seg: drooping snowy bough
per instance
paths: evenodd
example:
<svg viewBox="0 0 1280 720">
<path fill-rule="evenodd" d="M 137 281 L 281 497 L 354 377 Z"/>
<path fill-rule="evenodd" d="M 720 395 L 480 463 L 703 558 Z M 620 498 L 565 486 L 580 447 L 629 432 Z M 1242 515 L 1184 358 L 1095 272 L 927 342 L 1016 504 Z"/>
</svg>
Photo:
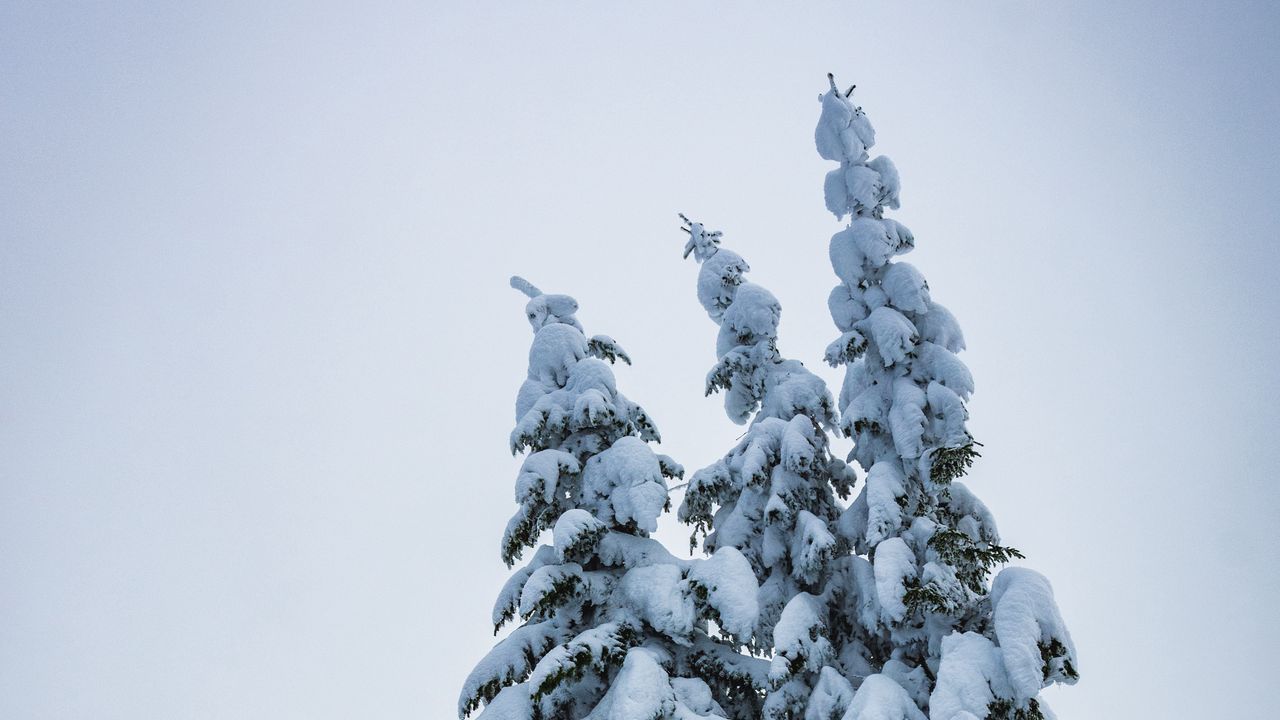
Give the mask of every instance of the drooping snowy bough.
<svg viewBox="0 0 1280 720">
<path fill-rule="evenodd" d="M 758 614 L 756 580 L 749 563 L 737 549 L 727 547 L 702 560 L 678 560 L 649 536 L 668 504 L 667 479 L 683 475 L 680 465 L 648 448 L 659 434 L 644 410 L 618 392 L 609 363 L 630 358 L 607 336 L 586 337 L 575 316 L 578 303 L 568 296 L 544 294 L 519 277 L 511 283 L 530 297 L 525 311 L 535 334 L 530 352 L 528 376 L 518 392 L 511 450 L 528 452 L 516 480 L 515 495 L 519 506 L 502 539 L 501 556 L 510 567 L 549 530 L 552 544 L 542 544 L 502 588 L 492 614 L 496 634 L 509 620 L 521 623 L 478 663 L 464 683 L 457 710 L 463 718 L 481 708 L 484 720 L 718 718 L 745 717 L 756 707 L 763 661 L 739 654 L 737 638 L 752 638 Z"/>
<path fill-rule="evenodd" d="M 717 363 L 707 376 L 707 394 L 723 390 L 726 413 L 737 423 L 751 422 L 741 441 L 719 461 L 693 474 L 679 513 L 680 520 L 692 524 L 709 553 L 735 548 L 747 558 L 760 583 L 760 620 L 749 643 L 754 651 L 773 654 L 760 717 L 771 718 L 839 718 L 854 695 L 850 678 L 869 673 L 868 650 L 853 619 L 861 602 L 854 576 L 868 578 L 870 566 L 850 554 L 850 546 L 835 529 L 844 507 L 835 498 L 849 496 L 855 479 L 851 467 L 830 455 L 828 434 L 837 424 L 834 400 L 823 381 L 797 361 L 783 357 L 776 346 L 781 305 L 769 291 L 743 278 L 749 267 L 741 256 L 720 246 L 721 235 L 683 217 L 689 237 L 684 256 L 692 254 L 700 264 L 696 296 L 718 328 Z"/>
<path fill-rule="evenodd" d="M 850 224 L 831 238 L 830 261 L 840 281 L 830 295 L 829 308 L 841 335 L 826 349 L 828 363 L 848 366 L 839 401 L 842 428 L 856 443 L 851 458 L 867 471 L 866 484 L 837 524 L 837 535 L 870 559 L 871 573 L 857 579 L 865 604 L 855 620 L 868 635 L 866 660 L 879 679 L 863 679 L 844 719 L 929 717 L 933 720 L 1046 717 L 1049 712 L 1037 693 L 1053 682 L 1072 684 L 1078 678 L 1074 648 L 1045 577 L 1024 568 L 1004 568 L 988 590 L 991 569 L 1021 554 L 1000 544 L 995 522 L 982 502 L 960 480 L 977 456 L 976 443 L 967 430 L 966 401 L 974 389 L 971 374 L 956 354 L 964 348 L 963 336 L 953 316 L 933 299 L 922 274 L 910 264 L 893 259 L 915 247 L 910 230 L 882 214 L 899 206 L 899 176 L 888 157 L 868 158 L 876 136 L 865 114 L 832 82 L 821 98 L 822 112 L 814 135 L 820 156 L 841 164 L 825 177 L 826 208 Z M 855 685 L 859 670 L 846 666 Z"/>
</svg>

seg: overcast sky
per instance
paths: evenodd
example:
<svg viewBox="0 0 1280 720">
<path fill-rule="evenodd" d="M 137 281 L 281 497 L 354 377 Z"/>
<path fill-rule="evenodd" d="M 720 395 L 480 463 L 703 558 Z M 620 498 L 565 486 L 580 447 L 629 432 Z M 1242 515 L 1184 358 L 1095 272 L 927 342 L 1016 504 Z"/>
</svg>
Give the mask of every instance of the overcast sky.
<svg viewBox="0 0 1280 720">
<path fill-rule="evenodd" d="M 826 312 L 828 237 L 841 226 L 822 206 L 824 172 L 811 140 L 827 71 L 852 84 L 903 178 L 901 220 L 917 235 L 913 262 L 964 327 L 977 386 L 970 428 L 986 447 L 968 482 L 994 511 L 1005 539 L 1051 579 L 1079 650 L 1082 681 L 1045 694 L 1062 718 L 1267 717 L 1277 674 L 1280 492 L 1276 488 L 1280 331 L 1278 10 L 1270 3 L 710 4 L 273 3 L 9 3 L 0 4 L 0 716 L 7 718 L 450 718 L 464 674 L 493 643 L 488 610 L 508 572 L 497 556 L 518 463 L 505 444 L 531 334 L 506 277 L 517 271 L 548 291 L 575 294 L 587 332 L 614 335 L 636 360 L 618 373 L 621 390 L 656 417 L 669 453 L 692 470 L 715 461 L 741 432 L 702 391 L 716 330 L 694 300 L 695 263 L 681 260 L 677 210 L 719 229 L 784 305 L 781 348 L 836 383 L 840 376 L 818 362 L 836 331 Z M 681 552 L 688 532 L 669 519 L 660 536 Z"/>
</svg>

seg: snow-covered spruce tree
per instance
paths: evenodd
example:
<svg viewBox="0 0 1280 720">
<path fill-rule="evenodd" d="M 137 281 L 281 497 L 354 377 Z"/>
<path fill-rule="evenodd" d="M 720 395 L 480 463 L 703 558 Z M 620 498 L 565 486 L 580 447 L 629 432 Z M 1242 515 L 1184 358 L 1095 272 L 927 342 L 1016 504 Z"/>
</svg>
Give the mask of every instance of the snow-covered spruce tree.
<svg viewBox="0 0 1280 720">
<path fill-rule="evenodd" d="M 502 588 L 493 611 L 494 632 L 518 617 L 520 625 L 486 655 L 466 680 L 459 699 L 460 718 L 482 707 L 485 720 L 535 720 L 544 719 L 640 720 L 756 717 L 759 703 L 752 666 L 762 661 L 738 653 L 735 638 L 752 636 L 757 614 L 757 587 L 749 564 L 737 550 L 726 547 L 705 560 L 679 560 L 648 536 L 669 504 L 666 479 L 684 474 L 678 464 L 648 448 L 659 434 L 644 410 L 618 392 L 609 362 L 630 359 L 608 336 L 585 337 L 575 315 L 578 303 L 568 296 L 544 294 L 519 277 L 511 283 L 530 297 L 525 312 L 536 334 L 529 353 L 529 371 L 516 400 L 517 422 L 510 439 L 512 452 L 529 451 L 517 476 L 515 494 L 519 507 L 502 538 L 501 555 L 509 567 L 549 529 L 552 537 Z"/>
<path fill-rule="evenodd" d="M 743 438 L 723 459 L 693 474 L 678 515 L 694 527 L 693 545 L 701 533 L 708 553 L 736 547 L 748 559 L 760 583 L 760 619 L 749 644 L 754 651 L 773 654 L 768 676 L 758 679 L 767 696 L 763 718 L 838 719 L 852 698 L 855 686 L 848 679 L 871 673 L 871 656 L 863 638 L 864 630 L 850 619 L 857 614 L 857 596 L 849 592 L 860 560 L 864 576 L 870 573 L 866 561 L 850 556 L 850 544 L 839 536 L 835 527 L 844 509 L 835 496 L 848 497 L 855 479 L 851 467 L 830 455 L 828 434 L 837 424 L 834 401 L 824 382 L 796 360 L 783 358 L 776 344 L 781 305 L 767 289 L 743 279 L 749 267 L 742 257 L 720 245 L 721 235 L 683 217 L 689 237 L 684 256 L 692 253 L 700 265 L 696 295 L 719 329 L 716 352 L 719 359 L 707 376 L 707 394 L 723 390 L 726 412 L 737 423 L 751 422 Z"/>
<path fill-rule="evenodd" d="M 867 158 L 876 137 L 867 117 L 831 79 L 815 134 L 818 154 L 841 165 L 825 177 L 826 207 L 839 218 L 850 217 L 849 225 L 830 239 L 830 261 L 840 281 L 828 299 L 831 314 L 842 335 L 826 349 L 830 364 L 848 366 L 840 398 L 841 426 L 855 444 L 851 457 L 867 472 L 865 487 L 841 518 L 838 533 L 871 559 L 871 573 L 855 574 L 863 607 L 856 620 L 870 636 L 868 661 L 879 674 L 862 680 L 846 720 L 917 718 L 956 720 L 979 718 L 1041 718 L 1050 715 L 1037 693 L 1053 682 L 1072 684 L 1078 679 L 1075 652 L 1045 577 L 1024 568 L 1004 568 L 988 589 L 988 576 L 994 567 L 1022 554 L 1001 544 L 993 518 L 981 501 L 960 481 L 978 454 L 975 439 L 968 433 L 966 401 L 973 389 L 973 377 L 956 355 L 965 345 L 954 316 L 932 299 L 928 285 L 916 267 L 892 259 L 913 249 L 914 237 L 904 226 L 882 214 L 899 206 L 899 176 L 888 157 Z M 864 715 L 858 708 L 876 708 L 879 714 Z"/>
</svg>

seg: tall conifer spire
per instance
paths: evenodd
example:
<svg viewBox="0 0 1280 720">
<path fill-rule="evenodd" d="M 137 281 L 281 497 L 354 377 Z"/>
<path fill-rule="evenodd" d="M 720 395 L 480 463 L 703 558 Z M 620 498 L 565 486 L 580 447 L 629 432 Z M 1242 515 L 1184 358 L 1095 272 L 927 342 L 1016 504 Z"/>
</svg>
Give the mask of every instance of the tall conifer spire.
<svg viewBox="0 0 1280 720">
<path fill-rule="evenodd" d="M 648 447 L 659 435 L 645 411 L 619 392 L 609 363 L 628 356 L 608 336 L 585 337 L 576 315 L 578 303 L 569 296 L 544 293 L 518 276 L 510 284 L 529 297 L 524 312 L 534 332 L 527 374 L 516 399 L 516 425 L 509 439 L 513 453 L 528 452 L 515 481 L 516 510 L 501 541 L 501 557 L 510 567 L 530 548 L 538 548 L 501 590 L 492 612 L 495 635 L 508 621 L 521 623 L 479 662 L 465 682 L 457 707 L 462 718 L 483 707 L 480 717 L 489 720 L 621 720 L 625 718 L 747 718 L 759 702 L 750 680 L 761 661 L 739 655 L 735 638 L 751 636 L 757 617 L 756 583 L 748 562 L 732 547 L 692 562 L 674 557 L 649 536 L 668 505 L 667 479 L 684 475 L 681 466 Z M 548 530 L 550 544 L 538 544 Z"/>
<path fill-rule="evenodd" d="M 848 367 L 840 398 L 841 426 L 855 442 L 851 457 L 868 473 L 865 487 L 841 519 L 840 529 L 856 551 L 872 559 L 876 612 L 860 620 L 871 638 L 871 666 L 893 683 L 864 681 L 857 694 L 875 693 L 885 707 L 901 707 L 884 718 L 914 718 L 918 707 L 935 720 L 962 718 L 1043 718 L 1039 689 L 1055 682 L 1074 683 L 1077 677 L 1075 651 L 1052 597 L 1048 581 L 1028 569 L 1007 568 L 988 586 L 991 570 L 1022 554 L 1001 544 L 995 522 L 985 505 L 960 480 L 975 460 L 978 444 L 968 431 L 966 402 L 975 388 L 971 374 L 957 355 L 965 346 L 956 318 L 935 300 L 922 274 L 913 265 L 893 259 L 914 249 L 915 238 L 905 226 L 883 214 L 899 207 L 900 182 L 897 170 L 886 156 L 868 157 L 876 135 L 866 115 L 830 77 L 814 139 L 821 157 L 841 163 L 824 180 L 826 208 L 849 224 L 830 239 L 830 261 L 840 281 L 829 296 L 830 313 L 841 334 L 826 350 L 829 363 Z M 915 703 L 911 709 L 899 701 L 905 695 Z"/>
<path fill-rule="evenodd" d="M 742 440 L 722 459 L 694 474 L 678 515 L 705 536 L 704 549 L 737 548 L 749 559 L 760 583 L 761 616 L 750 647 L 773 655 L 763 713 L 764 718 L 800 718 L 812 695 L 853 694 L 848 682 L 843 680 L 842 655 L 847 652 L 855 666 L 862 667 L 862 645 L 846 633 L 844 580 L 848 565 L 848 547 L 834 531 L 842 508 L 836 498 L 848 496 L 854 481 L 852 469 L 830 455 L 828 434 L 836 425 L 835 403 L 824 382 L 797 361 L 785 358 L 778 350 L 777 331 L 782 306 L 768 290 L 745 279 L 749 266 L 741 256 L 721 245 L 721 235 L 681 215 L 688 238 L 684 252 L 700 262 L 696 296 L 719 329 L 715 347 L 719 360 L 707 375 L 707 394 L 723 390 L 726 413 L 735 423 L 751 422 Z"/>
</svg>

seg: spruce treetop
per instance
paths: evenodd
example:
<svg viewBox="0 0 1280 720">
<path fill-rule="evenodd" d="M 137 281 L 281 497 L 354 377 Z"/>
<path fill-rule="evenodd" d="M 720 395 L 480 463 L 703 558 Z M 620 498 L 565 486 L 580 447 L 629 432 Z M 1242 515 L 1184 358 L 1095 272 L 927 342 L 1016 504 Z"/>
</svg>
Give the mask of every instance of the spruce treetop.
<svg viewBox="0 0 1280 720">
<path fill-rule="evenodd" d="M 618 719 L 641 717 L 745 718 L 758 701 L 754 686 L 761 662 L 738 654 L 736 638 L 752 635 L 758 614 L 755 579 L 748 562 L 736 549 L 726 548 L 705 559 L 679 560 L 648 536 L 669 506 L 667 480 L 684 475 L 681 466 L 648 447 L 659 435 L 645 411 L 620 393 L 609 364 L 629 357 L 610 337 L 599 335 L 587 339 L 576 316 L 579 304 L 570 296 L 546 294 L 519 277 L 510 284 L 530 297 L 524 312 L 534 332 L 526 379 L 518 392 L 511 450 L 527 452 L 514 484 L 517 507 L 501 542 L 501 557 L 510 567 L 531 547 L 537 550 L 500 590 L 492 615 L 495 634 L 510 621 L 520 624 L 480 661 L 464 683 L 457 710 L 463 718 L 479 709 L 486 720 Z M 548 530 L 551 543 L 538 545 Z"/>
<path fill-rule="evenodd" d="M 839 400 L 842 428 L 855 442 L 851 456 L 867 473 L 866 485 L 838 523 L 842 535 L 872 562 L 865 595 L 877 608 L 858 619 L 870 636 L 871 664 L 885 680 L 863 679 L 854 706 L 860 703 L 864 687 L 885 698 L 883 708 L 897 703 L 891 681 L 914 701 L 915 708 L 885 714 L 888 719 L 917 717 L 910 710 L 928 710 L 931 719 L 1044 717 L 1038 690 L 1054 682 L 1074 683 L 1077 676 L 1074 647 L 1054 603 L 1047 579 L 1027 569 L 1007 568 L 988 586 L 991 570 L 1022 554 L 1001 544 L 995 521 L 986 506 L 960 481 L 978 456 L 979 444 L 968 431 L 966 402 L 974 389 L 973 377 L 957 355 L 965 346 L 956 318 L 935 300 L 921 272 L 896 257 L 913 250 L 916 239 L 904 225 L 883 215 L 901 204 L 898 170 L 886 156 L 869 157 L 876 135 L 866 115 L 830 76 L 814 138 L 820 157 L 840 163 L 825 176 L 824 196 L 827 209 L 848 224 L 831 238 L 829 255 L 838 282 L 828 299 L 832 319 L 842 334 L 826 348 L 827 362 L 848 367 Z"/>
<path fill-rule="evenodd" d="M 839 657 L 849 646 L 842 611 L 845 559 L 850 548 L 834 530 L 842 509 L 836 497 L 847 497 L 855 479 L 850 467 L 830 455 L 828 434 L 837 424 L 834 400 L 823 381 L 798 362 L 779 353 L 777 333 L 782 304 L 766 289 L 744 278 L 750 267 L 741 256 L 721 245 L 723 235 L 681 215 L 688 238 L 684 251 L 700 264 L 696 294 L 706 313 L 719 327 L 716 342 L 718 361 L 707 375 L 706 394 L 723 391 L 726 414 L 736 423 L 750 423 L 741 441 L 722 459 L 693 475 L 678 517 L 696 528 L 691 543 L 702 533 L 706 551 L 735 547 L 750 561 L 760 583 L 760 621 L 748 647 L 772 655 L 762 716 L 768 718 L 795 717 L 813 693 L 852 692 L 831 667 L 840 665 Z"/>
</svg>

